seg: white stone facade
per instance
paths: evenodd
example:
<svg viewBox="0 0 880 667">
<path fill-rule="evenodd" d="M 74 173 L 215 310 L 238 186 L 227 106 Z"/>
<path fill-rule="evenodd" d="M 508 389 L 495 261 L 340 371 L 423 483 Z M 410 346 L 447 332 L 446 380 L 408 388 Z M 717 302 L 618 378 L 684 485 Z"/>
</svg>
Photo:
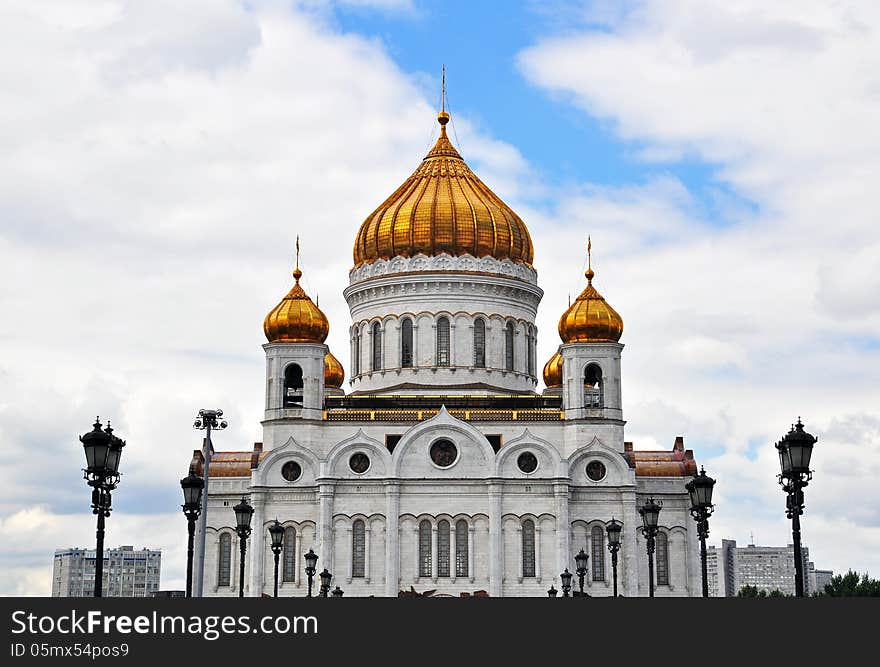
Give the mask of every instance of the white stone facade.
<svg viewBox="0 0 880 667">
<path fill-rule="evenodd" d="M 684 471 L 694 460 L 682 449 L 642 456 L 624 443 L 620 343 L 563 344 L 564 378 L 562 396 L 543 398 L 534 393 L 542 361 L 534 358 L 536 312 L 542 295 L 532 267 L 490 259 L 417 256 L 353 268 L 345 295 L 352 313 L 349 397 L 324 396 L 320 360 L 326 348 L 316 343 L 274 343 L 266 345 L 267 387 L 263 442 L 254 450 L 250 465 L 246 451 L 224 473 L 220 456 L 211 465 L 204 589 L 205 595 L 238 596 L 238 547 L 232 507 L 246 494 L 255 510 L 246 561 L 245 595 L 272 594 L 273 564 L 267 528 L 276 518 L 292 530 L 288 558 L 292 571 L 280 576 L 279 595 L 306 595 L 303 555 L 311 548 L 319 555 L 318 569 L 327 568 L 347 596 L 392 596 L 409 589 L 455 595 L 483 590 L 492 596 L 545 596 L 565 568 L 575 571 L 574 556 L 582 547 L 590 557 L 584 590 L 594 596 L 612 595 L 612 569 L 604 529 L 612 517 L 623 523 L 618 570 L 618 593 L 628 597 L 648 594 L 647 559 L 638 508 L 649 495 L 663 503 L 656 596 L 700 595 L 700 572 L 695 525 L 689 514 Z M 300 364 L 303 381 L 301 407 L 285 408 L 280 388 L 290 363 Z M 601 405 L 585 400 L 583 374 L 590 363 L 601 367 Z M 449 322 L 448 359 L 438 359 L 438 322 L 443 317 Z M 439 441 L 453 442 L 454 452 L 441 468 L 430 454 Z M 402 322 L 412 323 L 412 361 L 402 359 Z M 478 364 L 474 327 L 479 319 L 485 328 L 485 361 Z M 294 461 L 300 475 L 289 481 L 281 470 Z M 538 465 L 525 473 L 519 463 L 524 453 Z M 513 328 L 513 369 L 510 365 L 508 324 Z M 498 404 L 471 407 L 469 396 Z M 381 336 L 380 352 L 373 351 L 374 331 Z M 386 403 L 401 399 L 403 407 L 388 409 Z M 221 543 L 230 551 L 221 564 Z M 512 395 L 523 404 L 504 404 Z"/>
</svg>

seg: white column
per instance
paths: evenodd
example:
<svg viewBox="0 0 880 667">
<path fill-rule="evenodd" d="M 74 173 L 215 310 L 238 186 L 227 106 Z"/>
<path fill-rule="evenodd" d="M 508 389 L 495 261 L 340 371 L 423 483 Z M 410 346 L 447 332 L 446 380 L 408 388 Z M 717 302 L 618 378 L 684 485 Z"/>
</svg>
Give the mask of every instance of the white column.
<svg viewBox="0 0 880 667">
<path fill-rule="evenodd" d="M 436 583 L 438 576 L 439 559 L 438 538 L 438 528 L 436 523 L 433 522 L 431 532 L 431 542 L 432 564 L 432 582 Z"/>
<path fill-rule="evenodd" d="M 367 585 L 370 581 L 371 549 L 371 533 L 370 520 L 365 520 L 365 544 L 364 567 L 364 580 Z"/>
<path fill-rule="evenodd" d="M 523 531 L 522 522 L 516 527 L 517 541 L 519 545 L 518 554 L 519 554 L 518 563 L 519 563 L 517 577 L 517 582 L 521 584 L 523 582 L 524 566 L 524 551 L 522 547 L 523 543 Z"/>
<path fill-rule="evenodd" d="M 415 561 L 414 581 L 418 583 L 420 576 L 420 568 L 421 564 L 420 555 L 420 533 L 419 526 L 418 523 L 413 531 L 415 541 L 413 550 Z"/>
<path fill-rule="evenodd" d="M 385 490 L 386 494 L 385 546 L 385 596 L 390 597 L 397 597 L 399 590 L 399 575 L 400 563 L 399 556 L 400 552 L 399 545 L 399 484 L 391 482 L 386 484 Z"/>
<path fill-rule="evenodd" d="M 640 529 L 641 522 L 636 510 L 636 497 L 634 492 L 624 497 L 624 510 L 622 538 L 622 546 L 618 561 L 619 566 L 623 565 L 623 573 L 619 573 L 619 584 L 623 584 L 619 593 L 629 597 L 636 597 L 640 596 L 639 585 L 640 579 L 639 572 L 642 567 L 647 568 L 647 563 L 642 560 L 647 558 L 646 553 L 639 553 L 637 533 Z"/>
<path fill-rule="evenodd" d="M 535 573 L 538 584 L 542 582 L 541 560 L 542 556 L 541 543 L 541 528 L 536 521 L 535 530 Z"/>
<path fill-rule="evenodd" d="M 570 566 L 571 556 L 571 528 L 569 514 L 569 489 L 567 481 L 554 482 L 554 493 L 556 505 L 557 525 L 556 529 L 557 539 L 557 567 L 559 574 L 566 568 L 573 572 Z"/>
<path fill-rule="evenodd" d="M 352 526 L 350 523 L 347 529 L 348 539 L 348 544 L 351 545 L 351 556 L 348 560 L 347 573 L 346 583 L 350 584 L 353 577 L 353 568 L 354 552 L 352 534 Z"/>
<path fill-rule="evenodd" d="M 489 591 L 490 597 L 501 597 L 502 591 L 503 561 L 502 508 L 502 486 L 498 483 L 490 483 L 488 488 L 490 501 L 489 516 Z"/>
<path fill-rule="evenodd" d="M 469 524 L 468 556 L 468 572 L 469 580 L 472 584 L 475 579 L 474 567 L 475 539 L 475 526 Z"/>
<path fill-rule="evenodd" d="M 264 525 L 265 501 L 263 494 L 251 493 L 251 502 L 254 509 L 253 524 L 254 528 L 250 542 L 250 582 L 248 594 L 253 597 L 261 597 L 263 592 L 266 533 Z"/>
<path fill-rule="evenodd" d="M 297 587 L 301 586 L 302 582 L 302 577 L 300 573 L 300 567 L 304 567 L 303 563 L 304 563 L 302 552 L 302 530 L 298 529 L 295 533 L 294 570 L 294 582 Z"/>
<path fill-rule="evenodd" d="M 325 568 L 332 572 L 334 567 L 333 560 L 333 505 L 335 486 L 333 482 L 319 481 L 319 488 L 319 562 L 317 566 L 318 573 Z"/>
<path fill-rule="evenodd" d="M 453 520 L 450 527 L 450 552 L 449 556 L 450 560 L 450 578 L 453 583 L 456 581 L 457 567 L 457 541 L 456 530 L 455 528 L 456 524 Z"/>
</svg>

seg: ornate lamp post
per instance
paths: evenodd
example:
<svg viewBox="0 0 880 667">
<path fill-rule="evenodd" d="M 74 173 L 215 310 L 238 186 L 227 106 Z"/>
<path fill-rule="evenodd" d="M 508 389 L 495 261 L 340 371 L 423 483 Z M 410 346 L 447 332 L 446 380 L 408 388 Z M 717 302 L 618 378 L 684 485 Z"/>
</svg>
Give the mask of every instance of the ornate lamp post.
<svg viewBox="0 0 880 667">
<path fill-rule="evenodd" d="M 576 565 L 576 573 L 578 577 L 579 587 L 579 592 L 581 596 L 584 596 L 584 586 L 585 576 L 587 572 L 588 556 L 582 548 L 575 557 Z"/>
<path fill-rule="evenodd" d="M 617 566 L 618 564 L 618 554 L 621 545 L 620 540 L 620 536 L 622 529 L 621 523 L 613 519 L 606 525 L 606 530 L 608 541 L 608 549 L 611 551 L 613 579 L 613 596 L 618 598 L 618 588 L 617 590 L 618 574 Z"/>
<path fill-rule="evenodd" d="M 335 598 L 339 598 L 343 597 L 344 593 L 344 591 L 337 585 L 330 595 Z"/>
<path fill-rule="evenodd" d="M 779 455 L 781 472 L 777 479 L 787 495 L 786 510 L 787 517 L 792 521 L 792 528 L 795 564 L 795 585 L 797 597 L 804 597 L 804 578 L 800 528 L 800 519 L 805 507 L 803 490 L 812 478 L 812 472 L 809 467 L 813 446 L 819 440 L 805 431 L 800 418 L 788 433 L 776 445 Z"/>
<path fill-rule="evenodd" d="M 201 501 L 204 485 L 204 480 L 196 474 L 195 466 L 191 466 L 187 477 L 183 478 L 180 482 L 184 498 L 182 509 L 188 524 L 187 568 L 186 581 L 186 598 L 192 597 L 193 564 L 195 524 L 201 512 Z"/>
<path fill-rule="evenodd" d="M 322 572 L 318 575 L 321 581 L 319 592 L 319 597 L 327 598 L 329 594 L 332 577 L 332 575 L 325 567 Z"/>
<path fill-rule="evenodd" d="M 563 597 L 571 597 L 570 593 L 571 589 L 572 573 L 566 568 L 563 573 L 560 574 L 561 584 L 562 589 L 563 593 Z"/>
<path fill-rule="evenodd" d="M 649 584 L 649 597 L 654 597 L 654 562 L 655 540 L 658 530 L 659 514 L 662 508 L 661 504 L 657 502 L 651 496 L 639 510 L 641 516 L 643 521 L 642 533 L 646 539 L 647 545 Z"/>
<path fill-rule="evenodd" d="M 312 596 L 313 581 L 316 571 L 316 565 L 319 557 L 314 553 L 313 549 L 310 548 L 308 552 L 304 557 L 306 564 L 305 572 L 307 576 L 308 584 L 308 592 L 307 597 L 311 598 Z"/>
<path fill-rule="evenodd" d="M 96 553 L 94 597 L 102 597 L 103 573 L 103 554 L 105 530 L 105 521 L 111 512 L 111 493 L 118 485 L 120 476 L 118 471 L 122 450 L 126 443 L 114 435 L 110 423 L 102 430 L 100 421 L 97 417 L 92 430 L 79 438 L 83 446 L 87 467 L 83 469 L 84 478 L 92 490 L 92 499 L 91 506 L 93 513 L 97 516 L 96 539 Z"/>
<path fill-rule="evenodd" d="M 553 598 L 557 597 L 558 593 L 558 591 L 551 583 L 551 587 L 547 590 L 548 597 Z"/>
<path fill-rule="evenodd" d="M 224 412 L 220 409 L 213 410 L 201 409 L 194 423 L 194 428 L 206 431 L 205 445 L 203 455 L 204 461 L 203 478 L 205 483 L 202 499 L 198 534 L 199 538 L 198 543 L 197 563 L 195 567 L 194 588 L 194 594 L 197 598 L 202 596 L 203 587 L 206 541 L 205 537 L 206 533 L 209 469 L 213 448 L 211 438 L 212 430 L 221 430 L 227 428 L 227 422 L 220 420 Z"/>
<path fill-rule="evenodd" d="M 278 584 L 279 562 L 279 557 L 283 548 L 284 534 L 284 527 L 276 519 L 273 524 L 269 526 L 268 531 L 271 538 L 271 547 L 274 557 L 274 597 L 278 598 Z"/>
<path fill-rule="evenodd" d="M 244 597 L 244 584 L 245 566 L 246 548 L 247 540 L 251 532 L 251 521 L 254 511 L 253 507 L 248 502 L 246 497 L 242 497 L 242 501 L 233 508 L 236 518 L 236 532 L 240 539 L 240 565 L 239 588 L 239 598 Z"/>
<path fill-rule="evenodd" d="M 701 468 L 701 472 L 685 485 L 689 494 L 691 503 L 690 512 L 696 523 L 701 549 L 702 592 L 705 599 L 709 597 L 707 565 L 707 557 L 706 542 L 709 532 L 709 525 L 708 520 L 713 511 L 712 496 L 713 488 L 716 482 L 713 478 L 706 475 L 705 470 Z"/>
</svg>

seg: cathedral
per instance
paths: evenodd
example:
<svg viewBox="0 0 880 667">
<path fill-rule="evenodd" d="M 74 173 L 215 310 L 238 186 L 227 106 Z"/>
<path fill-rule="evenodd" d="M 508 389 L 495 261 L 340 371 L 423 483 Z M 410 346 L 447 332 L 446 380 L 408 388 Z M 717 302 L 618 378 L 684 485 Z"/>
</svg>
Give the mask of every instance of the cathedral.
<svg viewBox="0 0 880 667">
<path fill-rule="evenodd" d="M 582 550 L 588 557 L 584 591 L 591 596 L 612 596 L 612 563 L 606 528 L 613 519 L 622 524 L 618 568 L 618 593 L 628 597 L 649 595 L 648 564 L 639 508 L 650 496 L 662 503 L 656 546 L 656 596 L 700 596 L 698 543 L 685 485 L 696 472 L 696 460 L 678 437 L 668 451 L 642 451 L 626 440 L 622 398 L 622 318 L 593 285 L 596 276 L 588 262 L 585 288 L 558 320 L 560 345 L 543 367 L 543 390 L 539 390 L 536 314 L 544 292 L 538 284 L 531 237 L 524 221 L 473 173 L 447 136 L 448 112 L 440 112 L 440 137 L 412 175 L 364 220 L 354 239 L 353 262 L 344 296 L 351 310 L 348 393 L 343 366 L 326 344 L 329 320 L 301 287 L 298 259 L 292 288 L 264 318 L 266 368 L 263 440 L 242 451 L 213 451 L 210 459 L 205 542 L 203 596 L 239 596 L 239 552 L 233 508 L 245 495 L 255 510 L 245 561 L 244 596 L 272 595 L 274 564 L 268 527 L 277 519 L 285 528 L 279 575 L 279 596 L 306 596 L 305 554 L 312 549 L 346 596 L 398 596 L 402 590 L 459 596 L 483 591 L 490 596 L 545 596 L 564 570 L 575 571 L 575 555 Z M 202 476 L 205 455 L 196 449 L 191 464 Z"/>
</svg>

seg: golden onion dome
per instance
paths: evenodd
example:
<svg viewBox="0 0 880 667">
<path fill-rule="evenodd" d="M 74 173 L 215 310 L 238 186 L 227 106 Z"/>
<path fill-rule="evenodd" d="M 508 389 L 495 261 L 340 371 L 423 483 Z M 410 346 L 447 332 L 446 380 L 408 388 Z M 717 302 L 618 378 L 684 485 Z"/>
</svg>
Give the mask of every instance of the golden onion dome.
<svg viewBox="0 0 880 667">
<path fill-rule="evenodd" d="M 562 355 L 557 350 L 552 357 L 548 360 L 543 369 L 543 377 L 546 388 L 556 388 L 562 386 L 563 360 Z"/>
<path fill-rule="evenodd" d="M 558 330 L 560 337 L 564 343 L 583 342 L 618 342 L 623 332 L 623 319 L 606 301 L 591 284 L 595 274 L 588 259 L 588 269 L 585 274 L 589 284 L 559 319 Z M 588 258 L 592 245 L 588 242 Z"/>
<path fill-rule="evenodd" d="M 308 296 L 299 284 L 302 273 L 298 265 L 298 257 L 299 243 L 297 239 L 297 264 L 292 274 L 295 280 L 295 285 L 281 301 L 264 319 L 263 329 L 269 343 L 282 342 L 292 343 L 305 342 L 323 343 L 329 332 L 329 323 L 327 317 Z"/>
<path fill-rule="evenodd" d="M 325 386 L 330 388 L 339 389 L 343 383 L 345 375 L 343 367 L 339 361 L 333 354 L 328 351 L 325 357 L 324 364 L 324 378 Z"/>
<path fill-rule="evenodd" d="M 414 173 L 363 222 L 355 240 L 353 256 L 355 266 L 397 256 L 412 257 L 419 253 L 430 256 L 445 253 L 455 256 L 467 254 L 480 258 L 487 256 L 531 265 L 533 258 L 533 245 L 527 227 L 520 217 L 511 209 L 472 172 L 448 138 L 446 130 L 450 115 L 444 110 L 437 116 L 441 127 L 440 136 Z"/>
</svg>

